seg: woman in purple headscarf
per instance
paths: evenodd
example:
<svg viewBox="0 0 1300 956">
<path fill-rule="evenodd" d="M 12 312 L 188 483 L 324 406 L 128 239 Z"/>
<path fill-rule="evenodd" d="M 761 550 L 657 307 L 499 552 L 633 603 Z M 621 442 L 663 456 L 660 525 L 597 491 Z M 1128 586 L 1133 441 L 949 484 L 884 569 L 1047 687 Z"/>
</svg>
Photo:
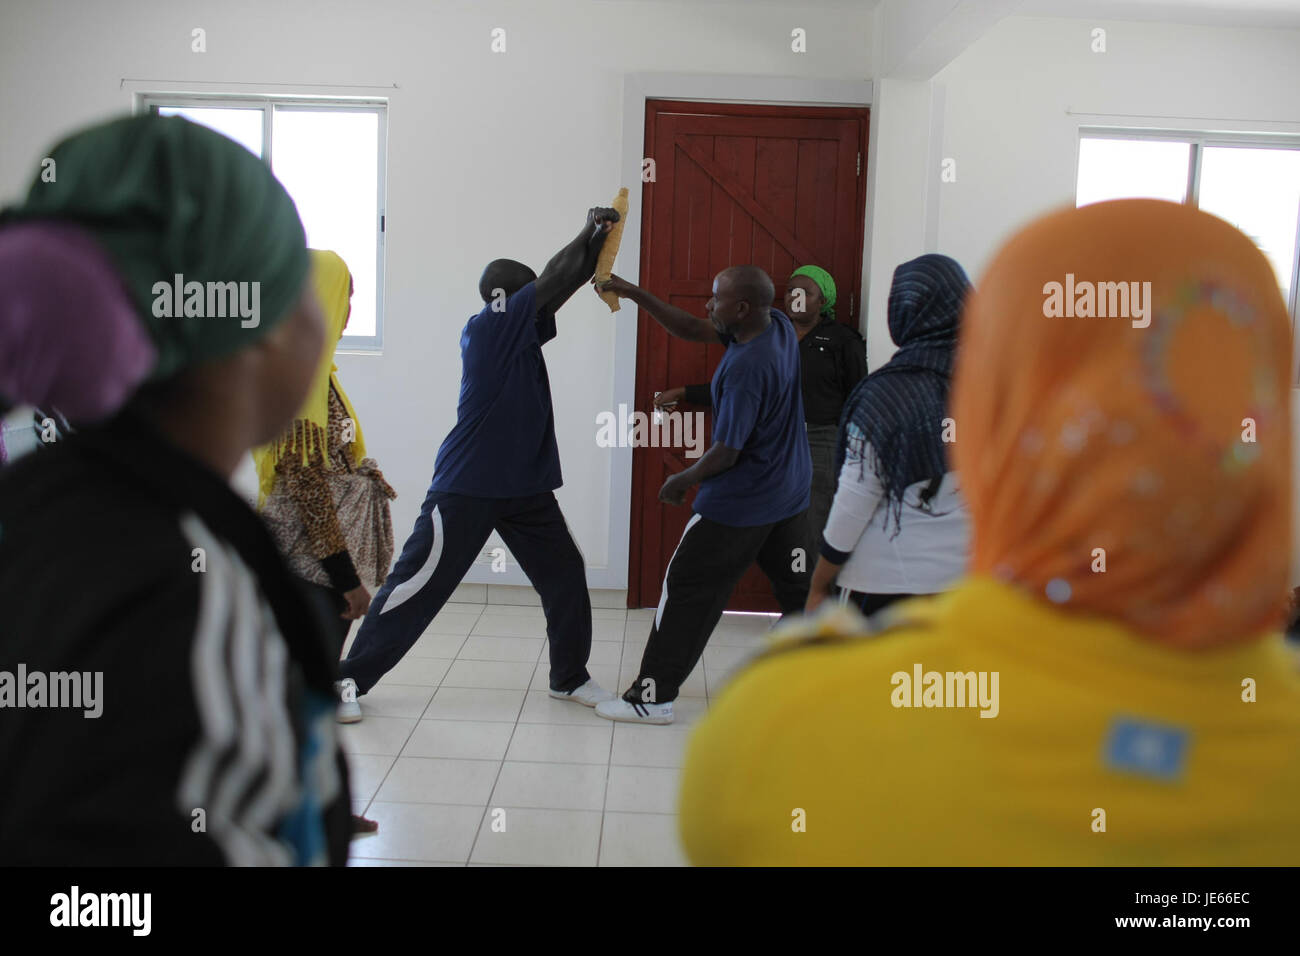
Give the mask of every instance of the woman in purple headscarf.
<svg viewBox="0 0 1300 956">
<path fill-rule="evenodd" d="M 58 412 L 70 422 L 93 422 L 114 413 L 152 368 L 156 354 L 105 251 L 77 226 L 46 221 L 15 225 L 0 231 L 0 415 L 18 403 Z M 0 465 L 6 460 L 3 439 L 0 435 Z"/>
</svg>

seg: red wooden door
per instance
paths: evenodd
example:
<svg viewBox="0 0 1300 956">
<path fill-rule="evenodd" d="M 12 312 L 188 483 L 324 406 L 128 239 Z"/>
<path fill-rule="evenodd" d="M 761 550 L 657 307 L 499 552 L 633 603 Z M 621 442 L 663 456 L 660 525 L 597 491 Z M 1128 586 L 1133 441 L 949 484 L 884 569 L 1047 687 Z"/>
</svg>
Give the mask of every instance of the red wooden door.
<svg viewBox="0 0 1300 956">
<path fill-rule="evenodd" d="M 704 319 L 714 276 L 729 265 L 754 264 L 764 268 L 775 282 L 779 307 L 792 269 L 813 263 L 829 270 L 837 283 L 837 319 L 857 328 L 864 231 L 868 109 L 792 107 L 649 100 L 646 118 L 646 155 L 655 161 L 655 181 L 642 184 L 641 285 L 661 298 Z M 679 448 L 646 447 L 634 449 L 629 574 L 629 607 L 653 606 L 658 603 L 664 572 L 691 513 L 692 491 L 683 507 L 664 506 L 656 498 L 664 479 L 694 462 Z M 708 382 L 724 351 L 722 346 L 684 342 L 670 336 L 643 311 L 638 316 L 636 409 L 650 413 L 654 393 L 670 387 Z M 732 610 L 778 611 L 765 577 L 753 566 L 740 583 L 728 607 Z M 712 417 L 706 415 L 705 448 L 711 439 Z"/>
</svg>

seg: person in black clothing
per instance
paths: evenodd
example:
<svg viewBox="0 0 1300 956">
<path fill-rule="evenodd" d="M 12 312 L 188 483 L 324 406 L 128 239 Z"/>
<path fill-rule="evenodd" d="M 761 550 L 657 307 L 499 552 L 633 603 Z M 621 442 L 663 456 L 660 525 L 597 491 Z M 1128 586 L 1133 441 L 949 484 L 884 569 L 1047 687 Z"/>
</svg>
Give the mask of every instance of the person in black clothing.
<svg viewBox="0 0 1300 956">
<path fill-rule="evenodd" d="M 351 835 L 347 768 L 335 734 L 329 612 L 291 575 L 262 521 L 230 486 L 230 478 L 249 449 L 277 436 L 301 404 L 326 346 L 320 312 L 309 283 L 305 235 L 292 200 L 257 157 L 224 136 L 177 117 L 138 116 L 90 128 L 56 146 L 58 184 L 35 182 L 23 205 L 0 214 L 0 231 L 47 219 L 79 223 L 109 253 L 157 352 L 149 379 L 104 423 L 85 427 L 0 472 L 0 600 L 7 611 L 0 638 L 0 862 L 26 865 L 343 865 Z M 197 283 L 258 283 L 261 315 L 246 325 L 239 315 L 157 315 L 153 284 L 169 285 L 177 273 Z"/>
<path fill-rule="evenodd" d="M 802 394 L 812 466 L 811 502 L 808 513 L 809 544 L 806 555 L 810 568 L 816 559 L 819 543 L 837 487 L 837 476 L 834 462 L 840 412 L 850 393 L 867 372 L 865 342 L 858 331 L 835 320 L 836 287 L 830 274 L 817 266 L 804 266 L 791 274 L 785 297 L 785 311 L 794 324 L 800 347 Z M 709 383 L 668 388 L 653 399 L 656 407 L 666 409 L 680 403 L 707 406 L 711 404 Z"/>
</svg>

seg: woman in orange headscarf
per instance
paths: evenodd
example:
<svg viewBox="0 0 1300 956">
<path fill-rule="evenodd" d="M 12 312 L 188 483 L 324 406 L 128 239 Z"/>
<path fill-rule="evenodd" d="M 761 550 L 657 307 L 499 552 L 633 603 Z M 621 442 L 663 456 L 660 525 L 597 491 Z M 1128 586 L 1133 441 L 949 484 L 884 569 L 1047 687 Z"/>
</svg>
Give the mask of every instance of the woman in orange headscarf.
<svg viewBox="0 0 1300 956">
<path fill-rule="evenodd" d="M 1290 339 L 1287 316 L 1270 266 L 1250 240 L 1221 220 L 1184 206 L 1145 200 L 1106 203 L 1048 215 L 1014 237 L 991 263 L 964 315 L 953 391 L 954 453 L 974 524 L 971 574 L 947 596 L 898 604 L 884 635 L 861 642 L 862 620 L 841 609 L 825 614 L 741 675 L 712 707 L 691 745 L 683 780 L 681 823 L 688 854 L 696 863 L 1245 865 L 1300 863 L 1300 674 L 1280 635 L 1288 578 L 1291 495 Z"/>
</svg>

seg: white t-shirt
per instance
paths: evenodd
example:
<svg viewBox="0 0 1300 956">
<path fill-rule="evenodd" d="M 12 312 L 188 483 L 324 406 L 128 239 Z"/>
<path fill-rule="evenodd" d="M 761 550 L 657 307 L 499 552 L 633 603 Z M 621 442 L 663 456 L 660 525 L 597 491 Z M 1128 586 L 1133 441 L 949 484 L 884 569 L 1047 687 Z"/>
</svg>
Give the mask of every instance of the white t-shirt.
<svg viewBox="0 0 1300 956">
<path fill-rule="evenodd" d="M 897 532 L 882 486 L 873 468 L 868 444 L 866 463 L 850 451 L 840 473 L 838 486 L 823 534 L 829 547 L 851 555 L 838 574 L 837 584 L 842 588 L 872 594 L 933 594 L 947 589 L 965 570 L 969 558 L 970 522 L 955 472 L 946 473 L 936 494 L 923 507 L 920 496 L 930 482 L 920 481 L 906 488 Z"/>
</svg>

